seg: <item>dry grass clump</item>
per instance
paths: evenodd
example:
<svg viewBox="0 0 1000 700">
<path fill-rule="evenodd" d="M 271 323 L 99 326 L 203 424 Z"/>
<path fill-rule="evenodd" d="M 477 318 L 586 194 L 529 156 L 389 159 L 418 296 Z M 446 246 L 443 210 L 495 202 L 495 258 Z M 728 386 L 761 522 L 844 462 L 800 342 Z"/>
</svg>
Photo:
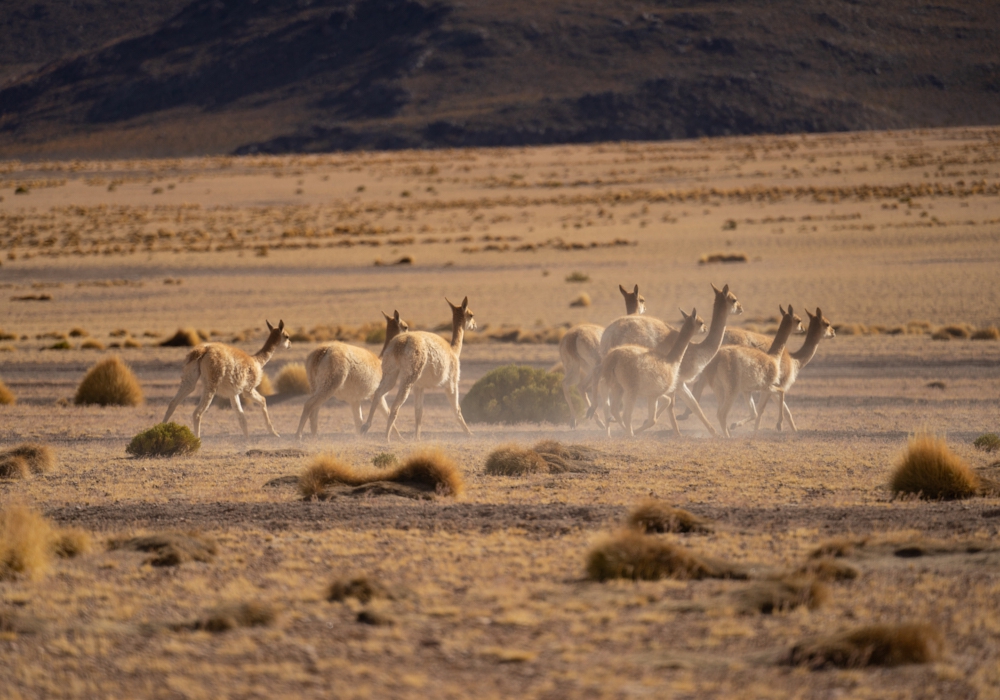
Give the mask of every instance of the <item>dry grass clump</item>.
<svg viewBox="0 0 1000 700">
<path fill-rule="evenodd" d="M 159 343 L 161 347 L 193 347 L 198 345 L 204 340 L 194 328 L 187 328 L 185 329 L 180 329 L 171 337 Z"/>
<path fill-rule="evenodd" d="M 51 524 L 37 511 L 22 505 L 7 505 L 0 513 L 0 582 L 23 574 L 30 578 L 38 578 L 48 567 L 52 553 L 51 545 L 54 533 Z"/>
<path fill-rule="evenodd" d="M 168 457 L 194 453 L 201 447 L 201 441 L 188 427 L 171 422 L 159 424 L 139 433 L 133 437 L 126 449 L 127 454 L 138 457 Z"/>
<path fill-rule="evenodd" d="M 907 664 L 921 664 L 935 662 L 943 657 L 944 643 L 940 632 L 929 625 L 918 623 L 906 623 L 894 625 L 884 624 L 871 625 L 847 632 L 803 641 L 792 647 L 787 662 L 792 665 L 803 665 L 813 669 L 829 667 L 848 668 L 860 668 L 872 666 L 892 667 Z"/>
<path fill-rule="evenodd" d="M 854 552 L 855 548 L 862 547 L 867 543 L 867 539 L 854 540 L 846 538 L 836 538 L 828 541 L 822 544 L 810 553 L 810 558 L 814 559 L 829 558 L 838 558 L 850 556 Z"/>
<path fill-rule="evenodd" d="M 90 535 L 87 531 L 77 528 L 63 528 L 54 533 L 54 537 L 51 544 L 52 550 L 55 555 L 61 558 L 73 558 L 82 554 L 90 552 L 92 547 L 92 539 Z"/>
<path fill-rule="evenodd" d="M 809 576 L 821 581 L 855 580 L 859 575 L 859 571 L 851 565 L 833 558 L 824 556 L 812 559 L 804 564 L 796 570 L 795 574 L 799 576 Z"/>
<path fill-rule="evenodd" d="M 807 577 L 788 577 L 779 579 L 756 582 L 748 588 L 735 595 L 743 611 L 770 614 L 789 611 L 805 605 L 810 610 L 818 608 L 829 599 L 829 591 L 825 585 L 815 579 Z"/>
<path fill-rule="evenodd" d="M 581 283 L 590 281 L 589 275 L 578 271 L 574 271 L 565 277 L 565 282 L 577 283 Z"/>
<path fill-rule="evenodd" d="M 457 497 L 464 492 L 464 482 L 459 466 L 440 449 L 426 449 L 413 453 L 403 464 L 395 464 L 384 471 L 357 467 L 332 456 L 318 456 L 299 478 L 299 491 L 304 499 L 328 497 L 328 486 L 336 485 L 361 488 L 364 493 L 406 495 L 407 489 L 423 492 L 430 492 Z M 384 483 L 388 488 L 366 488 Z M 393 488 L 393 484 L 404 488 Z"/>
<path fill-rule="evenodd" d="M 487 458 L 485 466 L 485 474 L 493 476 L 521 476 L 548 471 L 548 463 L 538 453 L 533 450 L 512 445 L 505 445 L 491 452 Z"/>
<path fill-rule="evenodd" d="M 971 340 L 1000 340 L 1000 329 L 990 326 L 992 327 L 981 328 L 974 331 L 971 335 Z"/>
<path fill-rule="evenodd" d="M 117 356 L 113 355 L 95 364 L 87 373 L 78 388 L 73 401 L 78 405 L 100 405 L 133 406 L 140 405 L 144 399 L 140 384 L 128 365 Z"/>
<path fill-rule="evenodd" d="M 378 598 L 393 600 L 396 596 L 392 592 L 378 581 L 362 575 L 348 579 L 339 579 L 333 582 L 327 590 L 326 599 L 331 602 L 341 602 L 352 597 L 362 603 L 367 603 L 373 599 Z"/>
<path fill-rule="evenodd" d="M 894 493 L 916 494 L 925 499 L 939 499 L 950 500 L 968 498 L 976 495 L 982 486 L 980 478 L 972 471 L 964 461 L 949 450 L 945 441 L 932 435 L 921 433 L 910 439 L 908 449 L 899 462 L 891 479 L 891 488 Z"/>
<path fill-rule="evenodd" d="M 309 394 L 311 390 L 306 369 L 303 363 L 288 363 L 282 367 L 275 380 L 274 384 L 277 389 L 278 393 L 286 395 L 302 395 Z"/>
<path fill-rule="evenodd" d="M 629 527 L 644 533 L 675 533 L 712 532 L 712 527 L 708 521 L 685 510 L 673 507 L 663 502 L 650 498 L 642 501 L 631 511 L 626 521 Z"/>
<path fill-rule="evenodd" d="M 80 348 L 82 349 L 86 349 L 105 350 L 105 345 L 98 340 L 92 338 L 88 338 L 81 343 Z"/>
<path fill-rule="evenodd" d="M 1 379 L 0 382 L 0 405 L 12 405 L 16 403 L 16 396 L 6 385 Z"/>
<path fill-rule="evenodd" d="M 738 263 L 747 262 L 748 258 L 746 254 L 742 253 L 711 253 L 702 255 L 698 262 L 700 265 L 722 263 Z"/>
<path fill-rule="evenodd" d="M 5 454 L 0 457 L 0 479 L 23 479 L 28 477 L 31 472 L 27 461 L 22 457 L 15 455 Z"/>
<path fill-rule="evenodd" d="M 49 472 L 55 467 L 56 463 L 54 451 L 47 445 L 36 443 L 24 443 L 0 454 L 0 459 L 9 456 L 23 459 L 32 473 L 39 474 Z"/>
<path fill-rule="evenodd" d="M 662 579 L 747 578 L 747 573 L 726 562 L 703 556 L 663 538 L 653 537 L 631 530 L 612 535 L 595 546 L 587 556 L 586 569 L 588 577 L 596 581 L 604 581 L 617 578 L 637 580 L 657 580 Z"/>
<path fill-rule="evenodd" d="M 985 433 L 977 437 L 973 443 L 973 446 L 988 453 L 991 453 L 1000 449 L 1000 436 L 995 433 Z"/>
<path fill-rule="evenodd" d="M 165 531 L 147 535 L 125 538 L 114 538 L 108 541 L 108 549 L 113 550 L 121 549 L 151 553 L 154 555 L 146 562 L 154 566 L 175 566 L 190 561 L 209 562 L 218 552 L 217 543 L 210 537 L 196 531 L 181 532 L 177 531 Z"/>
<path fill-rule="evenodd" d="M 271 382 L 267 374 L 262 372 L 260 384 L 256 387 L 258 392 L 265 397 L 273 395 L 275 391 Z"/>
<path fill-rule="evenodd" d="M 215 633 L 227 632 L 238 628 L 268 626 L 272 625 L 277 618 L 277 610 L 271 604 L 259 602 L 250 602 L 222 606 L 211 612 L 204 617 L 190 624 L 177 626 L 177 628 L 185 628 L 195 630 L 202 630 Z"/>
<path fill-rule="evenodd" d="M 589 295 L 585 292 L 580 294 L 577 298 L 570 303 L 570 307 L 589 307 L 592 305 L 592 301 Z"/>
</svg>

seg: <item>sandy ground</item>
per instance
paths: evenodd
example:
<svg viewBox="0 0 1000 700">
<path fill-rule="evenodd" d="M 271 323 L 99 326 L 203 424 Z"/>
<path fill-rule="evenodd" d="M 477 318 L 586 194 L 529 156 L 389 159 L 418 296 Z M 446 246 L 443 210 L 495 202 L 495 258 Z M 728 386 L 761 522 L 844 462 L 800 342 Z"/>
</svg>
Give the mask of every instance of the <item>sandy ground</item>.
<svg viewBox="0 0 1000 700">
<path fill-rule="evenodd" d="M 893 498 L 885 484 L 910 434 L 924 428 L 946 436 L 953 450 L 988 475 L 996 458 L 973 449 L 972 440 L 1000 424 L 1000 342 L 887 333 L 912 321 L 977 328 L 1000 325 L 996 276 L 1000 259 L 1000 131 L 959 130 L 544 148 L 177 161 L 0 163 L 0 327 L 0 377 L 20 399 L 0 409 L 0 448 L 35 439 L 58 449 L 59 468 L 25 481 L 0 481 L 0 502 L 32 504 L 60 524 L 84 527 L 96 537 L 94 553 L 55 563 L 44 578 L 0 582 L 0 609 L 39 621 L 34 634 L 0 633 L 2 697 L 635 697 L 991 697 L 1000 694 L 1000 559 L 987 551 L 901 559 L 889 550 L 854 561 L 862 576 L 834 584 L 825 606 L 772 615 L 742 613 L 733 597 L 749 584 L 739 581 L 587 582 L 583 565 L 589 547 L 616 529 L 632 505 L 649 494 L 713 520 L 714 533 L 675 537 L 696 550 L 750 566 L 758 574 L 794 568 L 822 541 L 848 536 L 893 544 L 925 539 L 998 541 L 1000 502 L 995 498 L 933 503 Z M 320 414 L 320 433 L 289 457 L 303 400 L 272 401 L 270 414 L 282 437 L 270 438 L 257 411 L 249 410 L 251 440 L 243 441 L 233 412 L 211 408 L 203 421 L 203 447 L 194 457 L 134 461 L 123 450 L 131 436 L 159 421 L 177 386 L 185 349 L 156 346 L 178 328 L 192 327 L 253 352 L 262 344 L 265 318 L 313 336 L 328 326 L 374 323 L 394 308 L 416 327 L 434 328 L 449 318 L 444 298 L 468 297 L 485 336 L 506 325 L 536 332 L 585 321 L 607 324 L 622 313 L 618 284 L 639 284 L 650 314 L 675 323 L 678 306 L 710 314 L 711 282 L 730 285 L 746 311 L 737 324 L 769 330 L 781 304 L 821 309 L 842 331 L 823 344 L 788 396 L 800 432 L 776 432 L 773 403 L 758 434 L 743 427 L 732 440 L 712 439 L 699 423 L 684 421 L 680 438 L 662 427 L 631 441 L 593 426 L 473 426 L 473 438 L 463 436 L 439 392 L 428 393 L 423 443 L 440 446 L 460 463 L 468 487 L 463 498 L 419 502 L 393 497 L 302 502 L 291 485 L 265 486 L 273 478 L 300 474 L 314 454 L 331 452 L 361 465 L 387 449 L 403 458 L 415 448 L 410 404 L 399 415 L 405 442 L 385 447 L 378 417 L 372 435 L 357 438 L 346 405 L 332 401 Z M 813 672 L 780 664 L 801 637 L 873 622 L 926 621 L 941 629 L 949 651 L 940 663 L 891 669 Z M 549 438 L 599 449 L 598 472 L 505 478 L 484 475 L 484 459 L 496 446 Z M 107 537 L 179 527 L 207 532 L 219 540 L 220 554 L 211 562 L 152 568 L 143 554 L 104 550 Z M 140 378 L 147 400 L 138 408 L 76 407 L 70 399 L 87 368 L 110 351 L 122 355 Z M 556 345 L 470 342 L 463 348 L 461 394 L 489 370 L 512 361 L 548 370 L 559 360 Z M 216 634 L 168 629 L 225 602 L 263 601 L 281 610 L 274 625 Z M 357 573 L 379 578 L 401 595 L 365 606 L 324 600 L 332 580 Z M 271 378 L 287 363 L 301 362 L 317 342 L 295 342 L 267 365 Z M 698 265 L 701 255 L 743 252 L 747 263 Z M 394 623 L 374 627 L 355 622 L 361 608 L 373 608 Z M 177 413 L 189 425 L 194 396 Z M 109 349 L 80 349 L 87 336 Z M 569 307 L 584 292 L 592 306 Z M 71 350 L 46 349 L 66 337 Z"/>
</svg>

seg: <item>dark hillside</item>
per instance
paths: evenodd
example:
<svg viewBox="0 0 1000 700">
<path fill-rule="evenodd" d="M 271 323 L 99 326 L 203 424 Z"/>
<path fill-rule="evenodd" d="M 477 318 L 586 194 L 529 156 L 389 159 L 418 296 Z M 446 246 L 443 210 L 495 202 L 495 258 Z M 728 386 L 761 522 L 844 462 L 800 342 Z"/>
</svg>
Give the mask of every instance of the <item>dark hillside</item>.
<svg viewBox="0 0 1000 700">
<path fill-rule="evenodd" d="M 609 0 L 545 3 L 511 0 L 463 3 L 372 0 L 351 3 L 335 0 L 194 0 L 168 16 L 137 12 L 144 0 L 127 5 L 133 17 L 87 42 L 69 42 L 68 24 L 80 13 L 51 11 L 33 25 L 30 8 L 18 15 L 20 41 L 48 64 L 18 60 L 9 46 L 0 52 L 6 74 L 31 64 L 0 91 L 0 155 L 111 156 L 523 144 L 996 123 L 1000 120 L 1000 12 L 989 2 L 904 2 L 856 3 L 852 0 L 780 0 L 625 2 Z"/>
</svg>

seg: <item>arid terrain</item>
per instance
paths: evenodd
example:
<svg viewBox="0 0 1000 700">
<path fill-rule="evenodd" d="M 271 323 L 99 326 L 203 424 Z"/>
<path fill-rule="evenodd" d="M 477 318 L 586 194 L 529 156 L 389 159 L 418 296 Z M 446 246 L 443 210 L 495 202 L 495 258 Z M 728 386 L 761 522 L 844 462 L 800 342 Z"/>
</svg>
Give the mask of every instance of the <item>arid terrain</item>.
<svg viewBox="0 0 1000 700">
<path fill-rule="evenodd" d="M 59 463 L 50 473 L 0 482 L 0 505 L 29 504 L 56 523 L 92 533 L 92 552 L 54 561 L 44 576 L 0 581 L 0 697 L 363 697 L 990 698 L 1000 693 L 1000 498 L 928 501 L 893 496 L 888 478 L 914 432 L 932 430 L 982 475 L 998 477 L 997 458 L 971 446 L 977 435 L 1000 430 L 1000 341 L 962 337 L 1000 324 L 1000 129 L 962 129 L 726 138 L 657 143 L 158 160 L 0 162 L 0 377 L 18 401 L 0 408 L 0 450 L 31 440 L 53 446 Z M 403 441 L 385 445 L 383 416 L 360 438 L 343 402 L 322 409 L 318 437 L 294 440 L 304 398 L 272 398 L 269 414 L 282 437 L 268 435 L 258 409 L 247 407 L 251 438 L 243 440 L 234 412 L 213 406 L 204 417 L 200 452 L 177 458 L 135 459 L 124 453 L 131 436 L 159 422 L 178 385 L 186 348 L 159 345 L 181 328 L 255 352 L 266 337 L 265 322 L 284 321 L 294 338 L 264 369 L 271 378 L 339 332 L 363 333 L 396 309 L 413 329 L 442 329 L 450 319 L 447 304 L 468 296 L 479 327 L 462 348 L 462 395 L 488 371 L 511 362 L 549 370 L 560 360 L 555 340 L 573 323 L 608 324 L 624 312 L 618 285 L 639 285 L 649 314 L 674 324 L 692 307 L 709 320 L 712 284 L 729 284 L 745 310 L 732 324 L 773 334 L 782 304 L 824 313 L 837 327 L 787 395 L 799 432 L 777 431 L 773 401 L 758 433 L 744 425 L 729 440 L 711 437 L 695 419 L 682 422 L 678 438 L 666 422 L 630 441 L 614 426 L 610 440 L 596 425 L 474 425 L 466 438 L 439 391 L 428 391 L 422 444 L 440 447 L 460 465 L 467 487 L 462 497 L 417 500 L 385 495 L 303 502 L 291 480 L 323 453 L 363 466 L 387 450 L 404 459 L 414 448 L 412 398 L 399 414 Z M 618 529 L 631 508 L 649 495 L 713 521 L 712 532 L 660 536 L 746 568 L 753 580 L 799 567 L 817 547 L 833 539 L 868 540 L 846 559 L 860 572 L 855 580 L 831 582 L 823 605 L 764 615 L 740 603 L 754 580 L 589 581 L 584 567 L 590 547 Z M 799 640 L 867 623 L 925 622 L 941 632 L 947 652 L 936 663 L 889 668 L 809 670 L 784 663 Z M 486 457 L 502 444 L 531 445 L 546 438 L 599 451 L 590 471 L 502 478 L 483 473 Z M 147 398 L 138 408 L 75 406 L 72 397 L 88 367 L 114 352 L 131 365 Z M 146 554 L 107 547 L 109 539 L 173 529 L 200 531 L 218 541 L 218 555 L 207 561 L 152 567 Z M 271 624 L 216 633 L 185 627 L 219 605 L 258 603 L 278 611 Z M 392 599 L 327 601 L 331 581 L 362 575 L 383 583 Z M 198 391 L 173 418 L 189 426 Z M 746 262 L 700 264 L 712 254 L 743 256 Z M 9 616 L 32 621 L 32 629 L 5 628 Z M 715 400 L 707 391 L 704 410 L 714 420 Z"/>
</svg>

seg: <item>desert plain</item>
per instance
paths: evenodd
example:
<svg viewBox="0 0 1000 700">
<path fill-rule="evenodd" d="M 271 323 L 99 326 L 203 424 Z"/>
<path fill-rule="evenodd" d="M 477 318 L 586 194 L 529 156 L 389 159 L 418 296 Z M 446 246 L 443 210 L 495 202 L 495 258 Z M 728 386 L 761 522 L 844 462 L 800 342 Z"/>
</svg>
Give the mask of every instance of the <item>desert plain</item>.
<svg viewBox="0 0 1000 700">
<path fill-rule="evenodd" d="M 47 474 L 0 482 L 0 504 L 34 507 L 54 523 L 91 532 L 94 548 L 80 557 L 54 560 L 43 575 L 0 581 L 0 615 L 32 622 L 0 632 L 0 697 L 357 697 L 984 698 L 1000 696 L 1000 499 L 989 496 L 946 502 L 897 497 L 887 483 L 912 434 L 934 432 L 983 476 L 998 476 L 997 458 L 971 446 L 977 436 L 1000 429 L 1000 341 L 966 336 L 1000 324 L 1000 129 L 957 129 L 518 148 L 118 161 L 0 162 L 0 377 L 18 401 L 0 408 L 0 449 L 31 441 L 52 446 L 58 465 Z M 676 325 L 680 309 L 711 315 L 712 285 L 730 285 L 745 310 L 731 325 L 773 333 L 780 304 L 821 312 L 837 326 L 787 395 L 799 431 L 777 431 L 773 401 L 758 432 L 745 425 L 730 439 L 713 437 L 693 418 L 675 436 L 667 421 L 631 440 L 614 425 L 610 439 L 594 424 L 472 424 L 472 438 L 461 432 L 441 392 L 428 392 L 422 441 L 413 440 L 412 398 L 399 414 L 403 440 L 386 445 L 383 416 L 360 438 L 343 402 L 322 409 L 318 435 L 295 440 L 303 396 L 269 404 L 280 439 L 267 433 L 258 410 L 248 406 L 251 436 L 244 440 L 232 410 L 208 409 L 197 454 L 141 460 L 124 453 L 131 436 L 159 422 L 178 385 L 186 348 L 159 345 L 181 328 L 255 352 L 266 337 L 265 322 L 283 320 L 295 337 L 265 368 L 272 378 L 342 329 L 364 328 L 396 309 L 413 329 L 441 330 L 449 319 L 446 302 L 468 298 L 480 328 L 462 347 L 461 394 L 491 370 L 511 362 L 548 370 L 559 362 L 557 337 L 574 323 L 608 324 L 624 312 L 618 285 L 639 285 L 649 314 Z M 751 580 L 590 581 L 584 565 L 590 548 L 619 529 L 630 509 L 650 496 L 710 520 L 710 532 L 658 536 L 749 570 Z M 437 446 L 459 464 L 466 484 L 462 496 L 415 500 L 392 496 L 302 501 L 293 480 L 321 453 L 363 466 L 385 451 L 404 458 L 420 446 Z M 939 631 L 946 650 L 934 663 L 855 669 L 811 669 L 786 663 L 800 640 L 868 624 L 922 622 Z M 867 542 L 848 558 L 858 578 L 831 582 L 823 604 L 765 614 L 742 605 L 747 588 L 775 572 L 794 570 L 827 541 Z M 485 458 L 501 444 L 531 445 L 544 439 L 596 449 L 593 468 L 583 472 L 502 477 L 484 474 Z M 76 406 L 72 397 L 87 368 L 112 352 L 132 366 L 146 397 L 139 407 Z M 106 547 L 111 538 L 181 529 L 214 537 L 219 553 L 207 561 L 153 567 L 145 554 Z M 270 624 L 217 632 L 184 627 L 213 609 L 247 602 L 276 611 Z M 382 583 L 391 598 L 328 602 L 330 583 L 359 576 Z M 189 426 L 198 391 L 173 418 Z M 746 258 L 730 264 L 701 263 L 716 253 Z M 706 391 L 705 412 L 715 418 L 715 399 Z"/>
</svg>

